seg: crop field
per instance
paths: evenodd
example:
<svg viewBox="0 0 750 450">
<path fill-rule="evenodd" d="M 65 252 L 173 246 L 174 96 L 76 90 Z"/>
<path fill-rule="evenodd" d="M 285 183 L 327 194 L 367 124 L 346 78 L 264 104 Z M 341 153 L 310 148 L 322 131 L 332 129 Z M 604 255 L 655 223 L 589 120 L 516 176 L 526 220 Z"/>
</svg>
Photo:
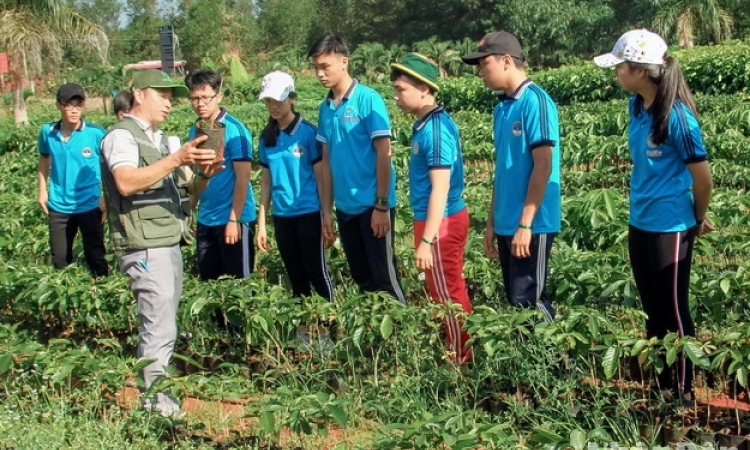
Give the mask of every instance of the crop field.
<svg viewBox="0 0 750 450">
<path fill-rule="evenodd" d="M 677 442 L 725 444 L 750 432 L 748 393 L 750 370 L 750 192 L 750 86 L 720 93 L 695 90 L 715 185 L 709 216 L 720 228 L 696 242 L 691 284 L 691 307 L 699 338 L 645 339 L 644 320 L 627 257 L 628 192 L 630 165 L 627 142 L 627 98 L 616 91 L 598 98 L 571 97 L 559 106 L 562 138 L 563 229 L 556 239 L 550 263 L 549 288 L 560 315 L 548 324 L 535 311 L 512 309 L 504 298 L 499 263 L 483 256 L 482 239 L 489 203 L 494 158 L 491 131 L 491 98 L 476 78 L 449 79 L 442 97 L 462 131 L 466 176 L 465 199 L 472 219 L 464 269 L 475 311 L 465 322 L 473 341 L 475 361 L 466 367 L 454 366 L 446 355 L 441 319 L 447 311 L 429 300 L 424 280 L 415 266 L 407 175 L 412 122 L 395 107 L 389 85 L 375 84 L 387 100 L 392 119 L 394 163 L 397 171 L 399 204 L 395 225 L 398 268 L 407 298 L 406 307 L 385 296 L 360 294 L 351 281 L 339 243 L 329 251 L 329 264 L 336 291 L 335 305 L 318 298 L 292 299 L 278 252 L 259 253 L 250 279 L 199 282 L 195 265 L 195 248 L 184 247 L 186 279 L 178 317 L 180 332 L 171 376 L 156 387 L 175 391 L 187 404 L 204 406 L 188 410 L 186 422 L 178 427 L 132 408 L 138 369 L 145 363 L 134 358 L 137 339 L 136 308 L 125 277 L 116 270 L 109 277 L 92 281 L 81 259 L 64 271 L 51 268 L 46 218 L 36 203 L 36 137 L 41 124 L 57 118 L 55 107 L 31 104 L 32 126 L 16 130 L 7 118 L 0 125 L 0 449 L 186 449 L 235 448 L 258 449 L 582 449 L 645 446 L 675 448 Z M 654 371 L 661 371 L 682 352 L 694 362 L 699 405 L 692 409 L 650 401 L 647 387 Z M 297 345 L 296 328 L 301 323 L 323 322 L 333 316 L 339 327 L 330 352 L 307 351 Z M 268 117 L 264 106 L 239 90 L 226 96 L 225 106 L 248 126 L 256 140 Z M 297 110 L 314 124 L 325 90 L 310 76 L 298 78 Z M 188 104 L 177 104 L 162 128 L 170 134 L 186 136 L 194 115 Z M 234 335 L 215 326 L 217 310 L 241 331 Z M 107 127 L 115 120 L 99 111 L 88 111 L 85 119 Z M 254 171 L 254 190 L 258 196 L 261 172 Z M 582 74 L 596 69 L 588 65 L 577 68 Z M 116 269 L 116 257 L 108 254 L 109 266 Z"/>
</svg>

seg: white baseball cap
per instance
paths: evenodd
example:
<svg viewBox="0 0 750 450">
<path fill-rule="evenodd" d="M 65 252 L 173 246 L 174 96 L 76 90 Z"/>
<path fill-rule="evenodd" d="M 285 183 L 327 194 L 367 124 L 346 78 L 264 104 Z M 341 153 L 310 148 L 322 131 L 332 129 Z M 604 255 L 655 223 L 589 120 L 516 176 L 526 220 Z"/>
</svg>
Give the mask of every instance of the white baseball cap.
<svg viewBox="0 0 750 450">
<path fill-rule="evenodd" d="M 287 99 L 291 93 L 295 92 L 294 82 L 292 76 L 282 71 L 275 71 L 266 75 L 263 79 L 261 91 L 259 95 L 260 100 L 268 98 L 281 102 Z"/>
<path fill-rule="evenodd" d="M 664 40 L 657 34 L 645 29 L 635 29 L 627 32 L 620 37 L 610 53 L 603 54 L 594 58 L 594 62 L 600 67 L 611 67 L 626 61 L 638 63 L 664 65 L 664 56 L 668 47 Z"/>
</svg>

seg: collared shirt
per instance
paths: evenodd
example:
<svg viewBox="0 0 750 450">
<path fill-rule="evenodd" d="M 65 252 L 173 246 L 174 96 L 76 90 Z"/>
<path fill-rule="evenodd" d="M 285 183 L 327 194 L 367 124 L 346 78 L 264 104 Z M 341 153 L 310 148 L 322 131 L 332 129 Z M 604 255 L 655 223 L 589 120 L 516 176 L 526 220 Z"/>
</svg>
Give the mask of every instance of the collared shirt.
<svg viewBox="0 0 750 450">
<path fill-rule="evenodd" d="M 334 104 L 332 91 L 319 107 L 318 135 L 317 140 L 328 146 L 333 184 L 333 196 L 337 209 L 347 214 L 353 215 L 362 213 L 375 204 L 377 195 L 377 151 L 372 143 L 374 139 L 391 137 L 389 116 L 383 98 L 374 90 L 354 80 L 338 107 Z M 390 208 L 396 206 L 395 181 L 395 171 L 391 162 L 390 182 L 388 195 Z"/>
<path fill-rule="evenodd" d="M 464 185 L 462 151 L 460 135 L 456 124 L 442 106 L 438 106 L 416 122 L 413 128 L 412 149 L 409 169 L 410 191 L 410 198 L 415 220 L 422 221 L 427 219 L 429 200 L 432 189 L 432 184 L 429 171 L 439 169 L 450 171 L 450 185 L 445 209 L 442 216 L 446 217 L 458 213 L 466 206 L 461 196 Z"/>
<path fill-rule="evenodd" d="M 243 123 L 228 113 L 225 108 L 221 108 L 220 112 L 215 121 L 221 123 L 225 126 L 224 169 L 212 177 L 206 188 L 201 192 L 198 216 L 198 222 L 207 226 L 213 226 L 226 225 L 229 221 L 233 200 L 233 196 L 236 177 L 233 162 L 252 162 L 252 135 Z M 246 201 L 239 219 L 244 223 L 254 222 L 257 217 L 256 206 L 251 183 L 248 181 Z M 189 134 L 189 140 L 196 136 L 196 126 L 192 125 Z"/>
<path fill-rule="evenodd" d="M 493 133 L 496 156 L 494 189 L 495 201 L 493 208 L 494 231 L 498 235 L 508 236 L 514 235 L 518 227 L 528 191 L 530 178 L 534 167 L 533 154 L 534 149 L 544 146 L 552 146 L 552 169 L 547 184 L 545 194 L 532 224 L 532 233 L 552 233 L 560 231 L 561 223 L 560 145 L 558 115 L 556 104 L 543 89 L 527 78 L 511 96 L 501 95 L 499 104 L 493 110 Z"/>
<path fill-rule="evenodd" d="M 309 122 L 300 118 L 300 114 L 295 114 L 295 118 L 285 129 L 280 131 L 275 147 L 267 147 L 262 136 L 259 142 L 259 160 L 261 165 L 269 171 L 271 183 L 271 195 L 273 216 L 288 217 L 320 211 L 320 202 L 316 178 L 312 167 L 321 160 L 320 143 L 316 140 L 317 128 Z"/>
<path fill-rule="evenodd" d="M 104 158 L 110 171 L 113 172 L 118 168 L 125 166 L 138 168 L 139 164 L 139 154 L 138 145 L 134 137 L 129 131 L 122 129 L 111 130 L 102 142 L 102 150 Z M 152 127 L 149 123 L 142 119 L 126 113 L 125 116 L 133 120 L 144 132 L 151 140 L 157 148 L 161 148 L 161 140 L 164 133 L 157 127 Z"/>
<path fill-rule="evenodd" d="M 81 121 L 77 129 L 73 130 L 68 140 L 63 142 L 61 130 L 61 121 L 43 124 L 38 139 L 38 150 L 41 155 L 48 155 L 50 159 L 48 205 L 50 209 L 63 214 L 71 214 L 89 211 L 97 207 L 101 192 L 101 155 L 100 144 L 106 130 L 88 122 Z"/>
<path fill-rule="evenodd" d="M 643 98 L 634 94 L 630 100 L 629 144 L 633 167 L 631 174 L 630 201 L 630 224 L 645 231 L 656 232 L 673 232 L 684 231 L 696 224 L 692 190 L 693 180 L 688 165 L 697 162 L 705 161 L 707 153 L 703 143 L 700 126 L 695 116 L 685 104 L 679 101 L 674 103 L 669 120 L 669 129 L 666 141 L 658 146 L 654 144 L 651 137 L 653 121 L 652 112 L 643 109 Z"/>
</svg>

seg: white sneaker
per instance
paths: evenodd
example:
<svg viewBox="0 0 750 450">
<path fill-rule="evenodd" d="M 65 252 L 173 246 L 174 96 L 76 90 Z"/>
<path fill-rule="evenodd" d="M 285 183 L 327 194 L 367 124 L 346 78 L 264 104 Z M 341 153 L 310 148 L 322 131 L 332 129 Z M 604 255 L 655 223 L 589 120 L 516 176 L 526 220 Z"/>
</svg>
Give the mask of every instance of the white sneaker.
<svg viewBox="0 0 750 450">
<path fill-rule="evenodd" d="M 180 410 L 180 406 L 178 402 L 171 394 L 159 392 L 154 395 L 155 399 L 144 396 L 142 400 L 142 406 L 144 410 L 151 412 L 160 414 L 163 417 L 175 420 L 183 420 L 185 417 L 185 413 Z"/>
</svg>

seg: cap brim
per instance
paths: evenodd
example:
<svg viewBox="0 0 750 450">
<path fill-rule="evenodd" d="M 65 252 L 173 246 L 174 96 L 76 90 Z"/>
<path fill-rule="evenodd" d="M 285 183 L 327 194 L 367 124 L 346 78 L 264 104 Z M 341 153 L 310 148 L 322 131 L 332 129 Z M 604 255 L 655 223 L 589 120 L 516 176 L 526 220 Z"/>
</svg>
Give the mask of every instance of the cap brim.
<svg viewBox="0 0 750 450">
<path fill-rule="evenodd" d="M 280 94 L 272 92 L 261 92 L 258 97 L 259 100 L 262 100 L 268 98 L 272 99 L 279 102 L 282 102 L 288 98 L 291 93 L 292 92 L 288 92 L 285 97 L 282 92 L 281 94 Z"/>
<path fill-rule="evenodd" d="M 607 53 L 598 56 L 593 59 L 594 63 L 598 66 L 604 68 L 612 67 L 617 65 L 625 61 L 625 59 L 620 58 L 611 53 Z"/>
<path fill-rule="evenodd" d="M 472 65 L 479 65 L 479 60 L 493 54 L 490 52 L 482 52 L 478 51 L 462 57 L 461 56 L 462 61 L 467 64 Z"/>
<path fill-rule="evenodd" d="M 172 89 L 174 97 L 187 97 L 190 91 L 186 86 L 178 84 L 168 84 L 164 85 L 153 85 L 148 87 L 155 89 Z"/>
<path fill-rule="evenodd" d="M 420 81 L 430 87 L 435 91 L 439 91 L 439 86 L 434 82 L 426 78 L 420 74 L 407 67 L 397 63 L 392 63 L 391 67 L 416 79 Z"/>
<path fill-rule="evenodd" d="M 66 103 L 74 99 L 78 98 L 82 100 L 86 100 L 86 96 L 81 94 L 73 94 L 75 95 L 71 95 L 57 98 L 58 103 Z"/>
</svg>

